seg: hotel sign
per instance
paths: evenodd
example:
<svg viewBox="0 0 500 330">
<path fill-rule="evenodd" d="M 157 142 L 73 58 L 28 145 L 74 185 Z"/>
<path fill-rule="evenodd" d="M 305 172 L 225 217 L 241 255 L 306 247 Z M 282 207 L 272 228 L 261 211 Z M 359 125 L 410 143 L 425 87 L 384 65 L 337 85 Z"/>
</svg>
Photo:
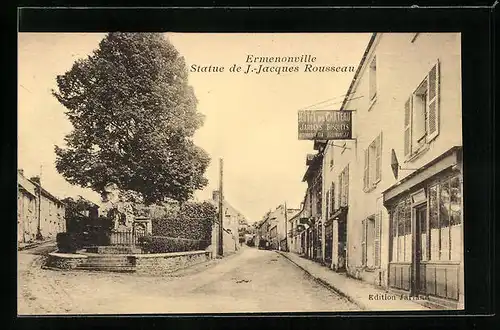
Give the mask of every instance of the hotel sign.
<svg viewBox="0 0 500 330">
<path fill-rule="evenodd" d="M 298 112 L 298 136 L 299 140 L 343 140 L 352 139 L 352 110 L 343 110 L 339 111 L 333 110 L 302 110 Z"/>
</svg>

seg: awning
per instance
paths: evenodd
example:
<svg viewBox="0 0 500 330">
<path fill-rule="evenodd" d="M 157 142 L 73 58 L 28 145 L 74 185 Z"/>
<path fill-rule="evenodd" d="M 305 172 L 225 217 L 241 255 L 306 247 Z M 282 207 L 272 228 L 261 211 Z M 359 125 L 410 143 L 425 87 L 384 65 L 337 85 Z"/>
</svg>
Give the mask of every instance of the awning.
<svg viewBox="0 0 500 330">
<path fill-rule="evenodd" d="M 462 147 L 457 146 L 450 149 L 427 164 L 416 170 L 412 173 L 383 192 L 383 199 L 385 205 L 392 199 L 409 190 L 420 183 L 447 169 L 452 167 L 460 162 Z"/>
</svg>

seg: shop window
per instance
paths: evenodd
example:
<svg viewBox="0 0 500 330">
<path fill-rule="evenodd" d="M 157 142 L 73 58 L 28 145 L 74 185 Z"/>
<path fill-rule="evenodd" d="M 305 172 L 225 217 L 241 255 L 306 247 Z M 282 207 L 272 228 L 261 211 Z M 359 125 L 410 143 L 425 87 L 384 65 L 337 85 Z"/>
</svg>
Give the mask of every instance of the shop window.
<svg viewBox="0 0 500 330">
<path fill-rule="evenodd" d="M 411 200 L 408 198 L 397 204 L 391 213 L 391 248 L 392 250 L 390 256 L 392 262 L 411 262 L 412 250 L 412 239 L 411 216 Z"/>
<path fill-rule="evenodd" d="M 430 251 L 430 260 L 437 261 L 449 261 L 447 260 L 458 261 L 462 259 L 462 232 L 461 223 L 462 219 L 461 200 L 461 190 L 460 177 L 456 176 L 452 178 L 447 178 L 437 183 L 429 188 L 430 242 L 429 241 Z"/>
</svg>

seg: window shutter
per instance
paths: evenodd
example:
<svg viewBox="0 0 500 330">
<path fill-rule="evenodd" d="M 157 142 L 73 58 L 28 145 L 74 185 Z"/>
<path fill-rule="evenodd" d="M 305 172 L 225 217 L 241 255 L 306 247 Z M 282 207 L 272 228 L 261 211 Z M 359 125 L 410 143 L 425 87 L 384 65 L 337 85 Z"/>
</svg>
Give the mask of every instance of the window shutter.
<svg viewBox="0 0 500 330">
<path fill-rule="evenodd" d="M 362 221 L 362 265 L 365 266 L 366 264 L 366 225 L 367 221 L 368 220 L 364 219 Z"/>
<path fill-rule="evenodd" d="M 404 125 L 404 156 L 406 157 L 410 155 L 411 153 L 411 128 L 412 106 L 412 97 L 411 95 L 405 103 Z"/>
<path fill-rule="evenodd" d="M 330 213 L 332 214 L 336 207 L 335 202 L 335 183 L 332 182 L 331 189 L 330 197 L 331 199 L 331 204 Z"/>
<path fill-rule="evenodd" d="M 375 228 L 374 249 L 374 259 L 375 267 L 380 267 L 380 258 L 381 250 L 380 246 L 381 236 L 381 216 L 382 216 L 381 212 L 378 212 L 375 216 Z"/>
<path fill-rule="evenodd" d="M 348 203 L 349 199 L 348 200 L 349 192 L 349 165 L 347 165 L 345 173 L 345 180 L 344 178 L 345 186 L 345 203 L 347 207 Z"/>
<path fill-rule="evenodd" d="M 440 79 L 439 60 L 433 67 L 430 71 L 428 77 L 428 95 L 427 118 L 427 131 L 428 135 L 427 142 L 429 142 L 435 138 L 439 133 L 439 114 L 440 92 Z"/>
<path fill-rule="evenodd" d="M 376 172 L 376 177 L 375 182 L 379 182 L 381 179 L 381 164 L 382 144 L 382 132 L 381 132 L 377 139 L 377 141 L 376 148 L 377 146 L 376 153 L 376 169 L 375 174 Z"/>
<path fill-rule="evenodd" d="M 330 204 L 330 191 L 327 191 L 326 193 L 326 197 L 325 202 L 326 206 L 325 211 L 326 209 L 325 216 L 325 220 L 328 220 L 330 212 L 329 208 Z"/>
<path fill-rule="evenodd" d="M 365 192 L 368 188 L 369 184 L 369 146 L 366 150 L 365 148 L 364 163 L 364 184 L 364 188 Z"/>
</svg>

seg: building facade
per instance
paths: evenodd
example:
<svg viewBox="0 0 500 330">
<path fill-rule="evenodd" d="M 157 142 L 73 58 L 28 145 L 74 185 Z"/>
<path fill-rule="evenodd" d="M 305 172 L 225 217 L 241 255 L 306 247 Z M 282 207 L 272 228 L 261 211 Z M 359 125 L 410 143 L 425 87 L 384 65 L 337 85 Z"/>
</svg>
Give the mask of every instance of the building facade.
<svg viewBox="0 0 500 330">
<path fill-rule="evenodd" d="M 373 34 L 340 110 L 353 110 L 353 140 L 327 142 L 323 151 L 323 205 L 324 230 L 332 233 L 331 267 L 368 282 L 415 296 L 422 295 L 438 303 L 463 309 L 464 293 L 463 266 L 462 147 L 460 33 L 379 33 Z M 330 254 L 330 249 L 323 243 L 324 261 Z"/>
<path fill-rule="evenodd" d="M 287 234 L 289 231 L 289 219 L 295 216 L 300 210 L 295 208 L 289 208 L 284 204 L 279 204 L 275 209 L 271 211 L 265 216 L 269 218 L 270 227 L 269 230 L 269 237 L 270 243 L 272 248 L 277 250 L 288 251 L 288 245 Z"/>
<path fill-rule="evenodd" d="M 322 172 L 323 154 L 321 150 L 315 154 L 308 154 L 306 158 L 306 163 L 307 169 L 303 177 L 302 181 L 307 183 L 307 188 L 297 226 L 300 244 L 298 251 L 305 256 L 313 260 L 321 261 L 323 256 L 322 245 L 323 236 L 322 207 L 322 196 L 323 174 Z M 321 148 L 321 144 L 315 143 L 315 149 L 318 150 Z"/>
<path fill-rule="evenodd" d="M 244 221 L 245 217 L 237 210 L 232 206 L 224 199 L 223 202 L 223 244 L 223 253 L 229 253 L 234 252 L 240 249 L 239 238 L 239 229 L 240 223 Z M 220 195 L 218 191 L 213 191 L 212 200 L 211 202 L 215 205 L 218 213 L 219 210 L 219 201 Z M 218 235 L 216 231 L 217 231 L 217 226 L 214 226 L 212 237 L 213 244 L 215 245 L 216 239 Z"/>
<path fill-rule="evenodd" d="M 17 175 L 18 183 L 18 194 L 17 198 L 18 202 L 17 212 L 18 226 L 18 243 L 26 243 L 34 241 L 38 239 L 53 239 L 58 233 L 66 231 L 65 206 L 63 202 L 43 188 L 41 186 L 39 178 L 27 179 L 24 175 L 22 170 L 19 170 Z"/>
</svg>

